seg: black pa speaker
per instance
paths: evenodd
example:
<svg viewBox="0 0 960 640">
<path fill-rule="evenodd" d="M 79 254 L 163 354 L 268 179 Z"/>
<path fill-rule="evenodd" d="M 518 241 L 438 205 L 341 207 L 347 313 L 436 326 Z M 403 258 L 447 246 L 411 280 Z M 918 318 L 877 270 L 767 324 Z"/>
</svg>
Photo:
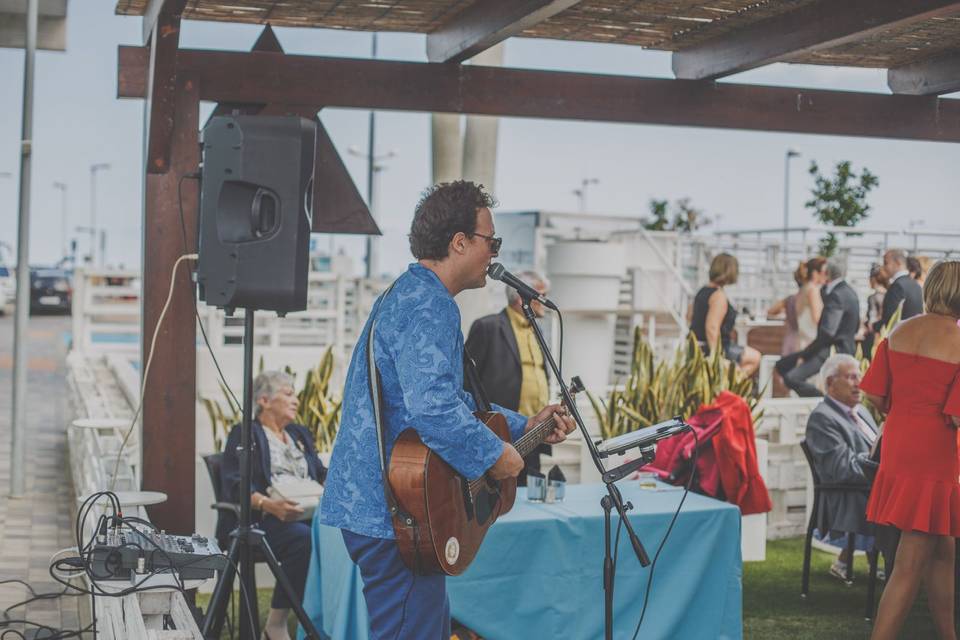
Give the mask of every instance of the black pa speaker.
<svg viewBox="0 0 960 640">
<path fill-rule="evenodd" d="M 281 315 L 306 308 L 310 233 L 312 225 L 312 198 L 316 127 L 313 121 L 297 117 L 219 116 L 210 119 L 202 133 L 203 161 L 199 229 L 199 257 L 197 271 L 200 299 L 210 305 L 226 309 L 228 313 L 237 308 L 275 311 Z"/>
</svg>

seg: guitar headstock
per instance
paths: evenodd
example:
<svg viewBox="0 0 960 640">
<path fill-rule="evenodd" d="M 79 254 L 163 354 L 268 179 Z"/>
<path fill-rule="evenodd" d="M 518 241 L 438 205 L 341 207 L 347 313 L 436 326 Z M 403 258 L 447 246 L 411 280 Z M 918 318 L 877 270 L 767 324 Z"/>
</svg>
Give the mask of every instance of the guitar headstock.
<svg viewBox="0 0 960 640">
<path fill-rule="evenodd" d="M 574 395 L 578 393 L 583 392 L 585 388 L 581 379 L 579 376 L 573 376 L 570 383 L 569 388 L 570 395 Z"/>
</svg>

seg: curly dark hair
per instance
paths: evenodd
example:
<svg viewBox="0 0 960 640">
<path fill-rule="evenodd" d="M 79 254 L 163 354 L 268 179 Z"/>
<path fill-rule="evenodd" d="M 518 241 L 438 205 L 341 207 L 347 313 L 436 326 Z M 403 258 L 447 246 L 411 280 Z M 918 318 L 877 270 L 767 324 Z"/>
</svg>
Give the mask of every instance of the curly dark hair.
<svg viewBox="0 0 960 640">
<path fill-rule="evenodd" d="M 441 260 L 447 257 L 449 244 L 454 235 L 459 232 L 469 235 L 476 231 L 477 213 L 480 208 L 491 208 L 497 205 L 492 196 L 484 191 L 483 185 L 467 181 L 459 180 L 453 182 L 434 185 L 424 191 L 416 207 L 409 237 L 411 252 L 415 258 Z"/>
</svg>

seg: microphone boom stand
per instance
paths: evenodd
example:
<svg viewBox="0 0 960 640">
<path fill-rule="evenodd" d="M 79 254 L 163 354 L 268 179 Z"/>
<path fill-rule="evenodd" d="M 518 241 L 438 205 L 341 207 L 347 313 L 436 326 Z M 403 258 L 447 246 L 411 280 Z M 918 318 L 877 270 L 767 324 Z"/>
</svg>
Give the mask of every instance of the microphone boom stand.
<svg viewBox="0 0 960 640">
<path fill-rule="evenodd" d="M 604 578 L 605 624 L 604 640 L 613 640 L 613 603 L 615 566 L 611 550 L 611 511 L 616 509 L 636 555 L 642 567 L 647 567 L 651 562 L 639 538 L 634 531 L 626 513 L 633 508 L 632 503 L 623 501 L 622 495 L 614 483 L 652 460 L 649 451 L 641 450 L 641 457 L 610 470 L 605 469 L 599 452 L 590 435 L 563 379 L 543 335 L 531 306 L 532 297 L 518 290 L 522 301 L 522 309 L 533 330 L 544 357 L 548 363 L 558 383 L 563 401 L 573 417 L 582 433 L 592 460 L 601 475 L 602 480 L 606 486 L 607 494 L 601 500 L 601 507 L 604 511 L 605 551 L 603 571 Z"/>
<path fill-rule="evenodd" d="M 227 555 L 230 561 L 219 577 L 203 620 L 201 635 L 208 640 L 215 640 L 220 637 L 234 580 L 238 567 L 241 586 L 238 627 L 241 640 L 254 640 L 260 637 L 254 574 L 255 562 L 252 552 L 259 550 L 280 587 L 291 603 L 297 618 L 307 638 L 318 640 L 325 638 L 317 630 L 307 614 L 290 581 L 267 541 L 264 532 L 252 523 L 251 506 L 252 422 L 253 391 L 252 386 L 254 310 L 247 308 L 244 317 L 243 357 L 244 395 L 239 456 L 241 478 L 239 491 L 240 509 L 238 526 L 230 535 L 231 540 Z"/>
</svg>

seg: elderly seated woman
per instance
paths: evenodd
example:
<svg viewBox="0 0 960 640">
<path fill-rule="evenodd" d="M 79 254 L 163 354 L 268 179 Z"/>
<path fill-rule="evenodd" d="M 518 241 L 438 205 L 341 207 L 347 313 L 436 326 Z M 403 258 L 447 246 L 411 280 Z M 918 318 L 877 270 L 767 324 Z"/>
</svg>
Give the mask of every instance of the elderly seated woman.
<svg viewBox="0 0 960 640">
<path fill-rule="evenodd" d="M 259 518 L 259 525 L 297 593 L 302 600 L 311 550 L 310 523 L 303 521 L 305 510 L 296 502 L 278 495 L 271 497 L 269 487 L 296 479 L 323 482 L 327 473 L 318 456 L 313 438 L 307 428 L 294 422 L 298 406 L 291 375 L 277 371 L 267 371 L 257 375 L 253 385 L 253 399 L 255 403 L 255 418 L 252 425 L 251 490 L 250 498 L 254 519 Z M 240 425 L 234 425 L 228 437 L 224 451 L 222 474 L 223 494 L 235 501 L 239 501 L 240 468 L 239 453 L 241 434 Z M 278 585 L 273 592 L 271 608 L 264 631 L 264 637 L 270 640 L 289 640 L 286 623 L 291 604 Z M 231 530 L 237 524 L 222 516 L 218 526 L 218 534 Z"/>
</svg>

